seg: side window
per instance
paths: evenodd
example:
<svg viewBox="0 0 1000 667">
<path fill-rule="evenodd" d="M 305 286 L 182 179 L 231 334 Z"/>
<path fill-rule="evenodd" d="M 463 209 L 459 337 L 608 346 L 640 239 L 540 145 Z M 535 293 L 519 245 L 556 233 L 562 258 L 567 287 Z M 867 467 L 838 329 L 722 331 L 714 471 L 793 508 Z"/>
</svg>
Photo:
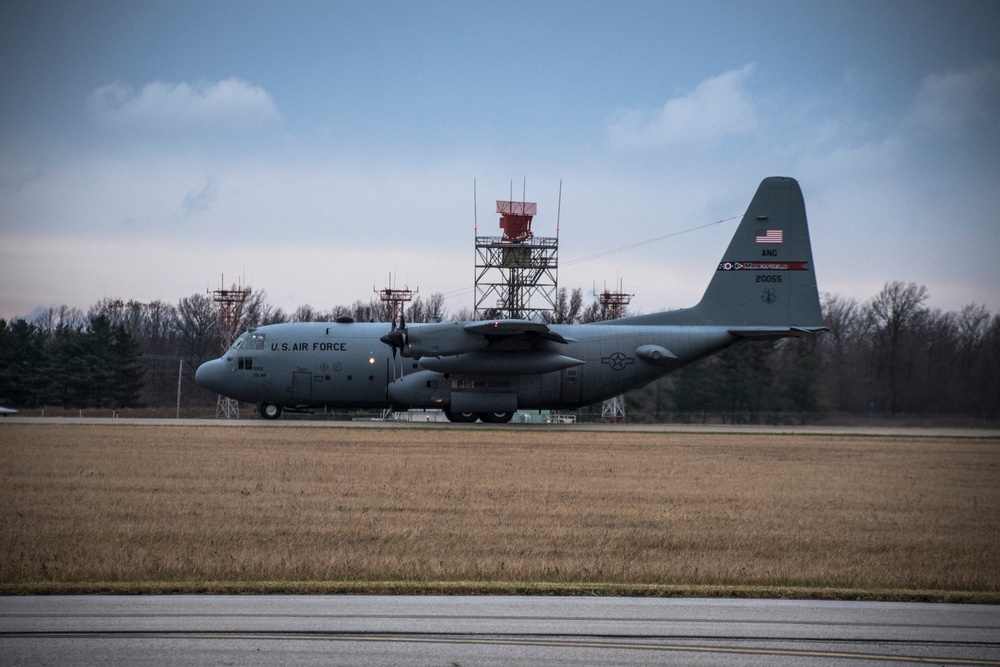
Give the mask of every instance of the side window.
<svg viewBox="0 0 1000 667">
<path fill-rule="evenodd" d="M 230 350 L 236 350 L 240 349 L 245 345 L 248 335 L 249 334 L 244 333 L 237 338 L 233 343 L 230 348 Z"/>
<path fill-rule="evenodd" d="M 241 356 L 238 359 L 238 369 L 243 370 L 252 370 L 253 364 L 253 357 Z"/>
</svg>

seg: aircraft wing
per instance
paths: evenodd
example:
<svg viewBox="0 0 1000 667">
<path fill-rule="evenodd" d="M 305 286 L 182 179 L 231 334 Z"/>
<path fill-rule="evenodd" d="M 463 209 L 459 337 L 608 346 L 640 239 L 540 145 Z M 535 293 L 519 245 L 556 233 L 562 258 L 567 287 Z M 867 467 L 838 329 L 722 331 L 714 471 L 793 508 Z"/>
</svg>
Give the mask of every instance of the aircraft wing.
<svg viewBox="0 0 1000 667">
<path fill-rule="evenodd" d="M 441 373 L 514 375 L 547 373 L 583 364 L 581 360 L 559 353 L 544 344 L 549 341 L 566 345 L 569 340 L 543 323 L 509 319 L 460 323 L 445 323 L 425 325 L 414 325 L 405 331 L 397 329 L 395 333 L 383 338 L 383 343 L 401 345 L 404 355 L 416 359 L 421 368 Z"/>
<path fill-rule="evenodd" d="M 524 320 L 507 319 L 509 320 L 478 321 L 466 323 L 463 327 L 465 331 L 484 335 L 488 338 L 493 337 L 524 336 L 535 336 L 564 344 L 569 341 L 558 333 L 551 330 L 546 324 Z"/>
</svg>

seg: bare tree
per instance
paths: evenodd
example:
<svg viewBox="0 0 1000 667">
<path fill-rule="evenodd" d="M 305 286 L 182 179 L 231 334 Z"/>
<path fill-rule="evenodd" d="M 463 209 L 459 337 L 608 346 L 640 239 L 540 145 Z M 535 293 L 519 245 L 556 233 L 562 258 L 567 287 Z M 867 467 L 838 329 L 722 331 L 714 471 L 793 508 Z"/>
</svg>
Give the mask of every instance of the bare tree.
<svg viewBox="0 0 1000 667">
<path fill-rule="evenodd" d="M 552 314 L 546 318 L 550 323 L 557 324 L 576 323 L 580 322 L 583 308 L 582 303 L 583 301 L 581 288 L 574 289 L 569 297 L 567 297 L 567 291 L 564 286 L 557 291 L 555 306 Z"/>
<path fill-rule="evenodd" d="M 873 397 L 870 357 L 871 351 L 870 337 L 866 335 L 864 315 L 857 299 L 828 294 L 823 294 L 822 299 L 823 319 L 830 331 L 818 338 L 818 345 L 821 352 L 825 392 L 833 407 L 838 410 L 865 411 L 870 410 Z"/>
<path fill-rule="evenodd" d="M 317 321 L 319 313 L 310 304 L 299 305 L 291 316 L 291 322 L 306 322 Z"/>
<path fill-rule="evenodd" d="M 887 412 L 894 413 L 900 409 L 900 398 L 906 383 L 911 378 L 913 344 L 914 340 L 910 334 L 916 321 L 927 314 L 923 305 L 928 297 L 926 287 L 911 283 L 896 281 L 885 285 L 884 289 L 868 304 L 872 319 L 875 350 L 876 371 L 882 401 Z"/>
<path fill-rule="evenodd" d="M 447 310 L 444 304 L 445 298 L 443 293 L 439 292 L 435 292 L 430 295 L 427 300 L 427 304 L 428 320 L 433 320 L 444 321 L 447 316 Z"/>
<path fill-rule="evenodd" d="M 36 317 L 33 323 L 40 329 L 47 334 L 51 334 L 61 328 L 66 328 L 75 329 L 83 327 L 86 323 L 87 319 L 83 312 L 79 308 L 70 307 L 65 304 L 57 308 L 52 307 L 44 309 L 40 315 Z"/>
<path fill-rule="evenodd" d="M 451 314 L 451 316 L 447 319 L 450 321 L 464 322 L 465 321 L 473 321 L 475 318 L 475 314 L 471 308 L 466 307 L 458 310 Z"/>
<path fill-rule="evenodd" d="M 176 327 L 181 345 L 182 355 L 193 357 L 198 360 L 202 360 L 217 356 L 221 346 L 221 336 L 219 316 L 212 298 L 207 294 L 198 293 L 180 300 L 177 310 Z"/>
<path fill-rule="evenodd" d="M 582 310 L 580 320 L 583 323 L 591 323 L 605 320 L 602 307 L 599 301 L 595 300 Z"/>
</svg>

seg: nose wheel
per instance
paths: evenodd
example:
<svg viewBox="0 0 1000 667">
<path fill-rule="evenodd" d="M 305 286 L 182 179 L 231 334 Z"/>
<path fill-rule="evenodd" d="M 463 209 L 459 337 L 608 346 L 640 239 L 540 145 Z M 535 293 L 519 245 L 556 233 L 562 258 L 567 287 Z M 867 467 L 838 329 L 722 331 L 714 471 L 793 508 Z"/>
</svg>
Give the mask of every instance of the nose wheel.
<svg viewBox="0 0 1000 667">
<path fill-rule="evenodd" d="M 266 403 L 262 403 L 259 407 L 258 411 L 261 417 L 265 419 L 272 420 L 278 419 L 282 413 L 282 407 L 278 405 Z"/>
</svg>

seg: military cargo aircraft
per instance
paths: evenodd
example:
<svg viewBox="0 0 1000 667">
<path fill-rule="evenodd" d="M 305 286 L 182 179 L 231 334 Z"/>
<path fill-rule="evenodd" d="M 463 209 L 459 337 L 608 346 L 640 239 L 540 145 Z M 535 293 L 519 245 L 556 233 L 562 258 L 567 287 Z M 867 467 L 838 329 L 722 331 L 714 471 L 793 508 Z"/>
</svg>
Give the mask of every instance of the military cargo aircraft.
<svg viewBox="0 0 1000 667">
<path fill-rule="evenodd" d="M 572 410 L 614 397 L 744 340 L 811 336 L 824 330 L 802 194 L 798 183 L 792 178 L 770 177 L 762 181 L 699 303 L 694 307 L 589 324 L 556 324 L 510 319 L 487 321 L 421 323 L 360 323 L 345 317 L 334 322 L 285 323 L 258 327 L 242 334 L 221 358 L 201 364 L 195 376 L 198 385 L 236 400 L 257 403 L 261 417 L 275 420 L 286 410 L 377 408 L 440 408 L 452 422 L 508 422 L 517 409 Z"/>
</svg>

